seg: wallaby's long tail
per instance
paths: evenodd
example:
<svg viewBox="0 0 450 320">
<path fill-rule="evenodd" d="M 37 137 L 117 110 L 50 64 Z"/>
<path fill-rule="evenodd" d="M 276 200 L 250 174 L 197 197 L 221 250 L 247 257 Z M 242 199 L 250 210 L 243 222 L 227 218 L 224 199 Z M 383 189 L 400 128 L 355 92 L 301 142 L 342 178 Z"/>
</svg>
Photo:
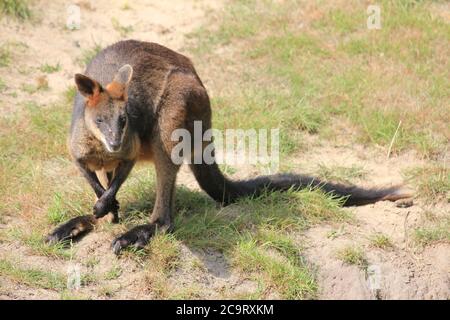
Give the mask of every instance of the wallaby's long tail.
<svg viewBox="0 0 450 320">
<path fill-rule="evenodd" d="M 367 189 L 355 186 L 349 186 L 341 184 L 324 182 L 316 178 L 310 176 L 294 174 L 279 174 L 264 176 L 260 176 L 252 179 L 235 181 L 227 179 L 221 172 L 217 164 L 190 164 L 191 168 L 201 188 L 211 197 L 216 201 L 226 205 L 234 202 L 241 197 L 250 196 L 257 196 L 266 190 L 271 191 L 285 191 L 291 188 L 298 189 L 310 187 L 315 188 L 319 188 L 328 193 L 331 193 L 339 197 L 347 197 L 343 206 L 351 206 L 368 204 L 383 200 L 395 201 L 399 199 L 408 198 L 412 196 L 401 192 L 399 187 L 379 188 Z"/>
</svg>

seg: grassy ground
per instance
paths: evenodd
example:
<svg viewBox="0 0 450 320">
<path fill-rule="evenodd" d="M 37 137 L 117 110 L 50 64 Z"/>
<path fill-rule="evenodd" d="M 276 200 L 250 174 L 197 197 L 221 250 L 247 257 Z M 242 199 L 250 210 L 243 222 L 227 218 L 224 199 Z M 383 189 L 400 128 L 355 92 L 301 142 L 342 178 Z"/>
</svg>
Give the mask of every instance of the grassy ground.
<svg viewBox="0 0 450 320">
<path fill-rule="evenodd" d="M 29 19 L 31 16 L 31 12 L 29 8 L 28 1 L 26 0 L 1 0 L 0 3 L 0 13 L 4 15 L 12 16 L 19 19 L 24 20 Z"/>
<path fill-rule="evenodd" d="M 281 128 L 282 170 L 293 168 L 299 153 L 337 142 L 351 147 L 362 146 L 391 159 L 412 151 L 421 164 L 402 173 L 419 192 L 419 202 L 441 205 L 449 200 L 450 174 L 447 163 L 450 113 L 449 23 L 437 14 L 432 1 L 402 1 L 379 1 L 382 8 L 382 30 L 372 31 L 366 29 L 366 3 L 359 1 L 340 1 L 307 3 L 292 1 L 230 1 L 220 13 L 211 13 L 210 22 L 189 35 L 188 41 L 190 54 L 204 76 L 212 98 L 215 128 Z M 0 262 L 0 275 L 14 283 L 56 292 L 59 298 L 113 298 L 128 290 L 123 286 L 131 265 L 144 292 L 155 298 L 207 298 L 204 287 L 197 287 L 195 281 L 175 282 L 182 270 L 201 275 L 211 272 L 204 252 L 225 257 L 227 268 L 238 275 L 239 283 L 247 281 L 253 284 L 241 293 L 225 286 L 218 297 L 308 299 L 320 297 L 321 291 L 317 269 L 304 254 L 305 232 L 315 226 L 332 225 L 328 239 L 341 238 L 345 233 L 342 228 L 352 228 L 357 224 L 352 211 L 341 209 L 342 201 L 317 190 L 268 194 L 255 199 L 245 199 L 227 208 L 219 208 L 203 193 L 181 186 L 177 190 L 175 232 L 170 235 L 159 235 L 142 251 L 128 251 L 120 260 L 86 251 L 83 242 L 66 245 L 47 246 L 42 240 L 48 231 L 69 218 L 91 211 L 94 195 L 71 163 L 66 150 L 66 139 L 74 88 L 70 87 L 52 103 L 42 104 L 34 97 L 52 87 L 26 83 L 21 87 L 26 97 L 18 103 L 16 112 L 5 113 L 0 116 L 0 177 L 0 244 L 4 250 Z M 121 189 L 119 197 L 122 207 L 122 225 L 102 225 L 97 231 L 105 244 L 127 228 L 145 222 L 154 202 L 154 170 L 139 166 Z M 329 256 L 365 271 L 369 263 L 365 250 L 373 248 L 389 251 L 396 246 L 388 235 L 377 232 L 370 236 L 367 245 L 346 245 Z M 86 289 L 82 293 L 66 291 L 63 267 L 54 272 L 27 265 L 27 256 L 44 257 L 48 263 L 59 265 L 80 260 L 88 272 L 82 282 Z M 450 241 L 448 217 L 443 220 L 433 212 L 426 216 L 426 222 L 411 230 L 414 246 L 421 247 Z M 325 179 L 357 184 L 370 175 L 364 164 L 345 166 L 319 163 L 314 172 Z M 0 90 L 13 95 L 9 82 L 2 80 L 3 74 L 15 65 L 15 50 L 24 50 L 11 43 L 3 43 L 0 49 Z M 4 13 L 26 19 L 31 12 L 18 1 L 0 1 L 0 7 Z M 83 49 L 73 60 L 82 66 L 102 48 L 96 42 L 92 47 Z M 42 62 L 36 69 L 45 74 L 61 73 L 63 68 L 59 63 Z M 133 33 L 133 27 L 112 20 L 112 27 L 123 36 Z M 7 254 L 5 249 L 11 246 L 25 248 L 26 253 L 18 259 Z M 186 258 L 186 248 L 204 258 Z M 239 177 L 242 172 L 231 168 L 234 177 Z M 101 268 L 104 259 L 110 259 L 107 268 Z"/>
<path fill-rule="evenodd" d="M 431 15 L 428 1 L 382 1 L 382 29 L 378 31 L 366 30 L 365 2 L 320 2 L 303 6 L 301 2 L 287 1 L 280 3 L 268 1 L 235 1 L 230 5 L 215 32 L 211 32 L 209 27 L 200 31 L 194 36 L 202 40 L 197 48 L 201 55 L 230 66 L 235 75 L 232 88 L 214 97 L 218 106 L 215 125 L 220 128 L 235 125 L 242 127 L 257 127 L 266 126 L 281 127 L 290 133 L 284 136 L 284 150 L 291 151 L 300 146 L 293 141 L 291 133 L 299 130 L 332 138 L 336 136 L 337 126 L 343 126 L 354 134 L 345 138 L 349 142 L 358 142 L 382 147 L 387 151 L 394 137 L 391 152 L 396 153 L 413 148 L 426 158 L 436 158 L 444 152 L 450 135 L 448 124 L 449 77 L 448 57 L 450 29 L 448 23 Z M 233 48 L 218 58 L 216 49 L 224 46 Z"/>
</svg>

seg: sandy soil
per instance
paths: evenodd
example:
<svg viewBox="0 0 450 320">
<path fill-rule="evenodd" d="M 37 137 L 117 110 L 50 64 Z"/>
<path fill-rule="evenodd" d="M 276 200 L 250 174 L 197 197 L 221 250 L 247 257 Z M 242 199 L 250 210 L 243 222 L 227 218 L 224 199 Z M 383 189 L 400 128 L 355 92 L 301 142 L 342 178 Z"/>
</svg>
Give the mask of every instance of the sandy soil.
<svg viewBox="0 0 450 320">
<path fill-rule="evenodd" d="M 355 215 L 355 222 L 342 224 L 328 224 L 317 226 L 298 236 L 298 240 L 307 243 L 306 257 L 317 269 L 320 292 L 319 298 L 330 299 L 450 299 L 450 245 L 443 242 L 420 249 L 411 244 L 410 234 L 412 230 L 423 222 L 423 215 L 430 207 L 416 199 L 414 206 L 407 208 L 398 208 L 395 203 L 386 202 L 350 209 Z M 46 104 L 58 101 L 63 93 L 73 81 L 73 74 L 83 70 L 77 60 L 84 50 L 91 48 L 97 43 L 104 46 L 123 38 L 111 26 L 111 18 L 115 18 L 125 27 L 133 22 L 134 30 L 126 37 L 160 43 L 176 50 L 183 50 L 186 34 L 205 22 L 205 11 L 219 9 L 223 2 L 199 0 L 145 1 L 130 1 L 131 10 L 122 10 L 123 1 L 101 1 L 79 1 L 82 11 L 81 30 L 70 31 L 65 28 L 66 1 L 36 1 L 34 8 L 38 13 L 39 23 L 21 23 L 5 20 L 0 22 L 0 42 L 10 41 L 18 46 L 18 55 L 14 57 L 15 65 L 2 74 L 3 80 L 8 83 L 9 90 L 17 92 L 17 96 L 5 95 L 1 97 L 2 111 L 16 112 L 22 102 L 30 99 L 21 89 L 21 85 L 27 82 L 34 83 L 45 76 L 52 90 L 43 92 L 36 92 L 33 97 L 41 103 Z M 117 279 L 109 281 L 102 280 L 81 290 L 80 295 L 95 298 L 109 298 L 101 293 L 107 289 L 114 292 L 113 298 L 135 299 L 154 298 L 154 293 L 144 289 L 141 280 L 145 276 L 138 261 L 130 259 L 116 259 L 110 248 L 111 234 L 101 230 L 85 237 L 77 246 L 77 252 L 72 262 L 83 264 L 83 273 L 103 274 L 116 264 L 126 271 Z M 413 153 L 388 159 L 377 150 L 341 145 L 313 145 L 311 151 L 297 156 L 296 171 L 315 172 L 317 163 L 337 164 L 344 167 L 362 163 L 369 173 L 362 185 L 375 185 L 402 182 L 402 169 L 422 164 Z M 216 252 L 196 252 L 187 247 L 182 247 L 183 265 L 174 272 L 166 286 L 171 287 L 195 286 L 204 298 L 220 298 L 225 290 L 235 296 L 256 290 L 256 284 L 232 271 L 226 259 Z M 25 266 L 36 267 L 59 271 L 65 275 L 68 262 L 35 255 L 18 243 L 0 243 L 0 257 L 16 258 Z M 370 265 L 379 271 L 379 287 L 371 289 L 366 273 L 355 266 L 346 265 L 336 258 L 336 251 L 349 244 L 364 246 Z M 0 299 L 58 299 L 61 295 L 51 290 L 37 289 L 15 283 L 5 278 L 0 278 Z M 386 250 L 370 247 L 369 235 L 381 231 L 392 239 L 395 248 Z M 199 189 L 191 174 L 184 168 L 180 173 L 179 182 L 193 189 Z M 52 64 L 61 63 L 61 71 L 47 75 L 39 71 L 39 66 L 46 62 Z M 255 168 L 239 168 L 233 177 L 249 176 L 256 172 Z M 449 203 L 431 207 L 436 214 L 449 214 Z M 86 266 L 86 260 L 94 255 L 98 260 L 94 268 Z M 203 262 L 204 268 L 193 267 L 199 259 Z M 206 73 L 206 82 L 214 76 Z M 27 50 L 19 50 L 24 43 Z M 334 230 L 334 238 L 328 235 Z"/>
<path fill-rule="evenodd" d="M 204 22 L 205 12 L 220 6 L 222 2 L 210 1 L 184 1 L 180 0 L 164 1 L 136 1 L 128 2 L 131 9 L 125 10 L 121 9 L 126 2 L 122 0 L 108 1 L 35 1 L 33 6 L 34 22 L 19 23 L 4 18 L 0 23 L 0 43 L 8 42 L 16 46 L 15 64 L 8 73 L 2 74 L 3 80 L 7 83 L 11 91 L 18 93 L 17 97 L 6 96 L 2 98 L 4 106 L 14 108 L 14 104 L 27 98 L 21 87 L 22 83 L 34 84 L 42 77 L 47 77 L 48 85 L 53 89 L 49 92 L 37 92 L 34 97 L 43 104 L 51 103 L 60 99 L 62 92 L 73 84 L 73 75 L 83 69 L 78 60 L 85 50 L 91 49 L 97 44 L 103 47 L 125 38 L 131 38 L 147 41 L 156 42 L 176 50 L 182 50 L 185 35 L 193 30 Z M 66 26 L 67 18 L 67 6 L 74 3 L 81 7 L 80 29 L 71 31 Z M 47 75 L 35 69 L 46 63 L 53 65 L 60 64 L 62 71 Z M 126 27 L 132 25 L 134 29 L 124 37 L 112 27 L 112 19 L 116 19 L 121 26 Z"/>
<path fill-rule="evenodd" d="M 427 204 L 416 196 L 411 207 L 401 208 L 395 203 L 386 201 L 364 206 L 346 209 L 353 213 L 355 218 L 354 223 L 339 225 L 322 225 L 309 229 L 303 238 L 308 243 L 306 253 L 307 259 L 319 267 L 320 297 L 326 299 L 450 299 L 450 245 L 441 243 L 418 249 L 411 237 L 413 230 L 425 223 L 425 212 L 430 211 L 439 216 L 449 215 L 450 208 L 448 204 Z M 401 173 L 408 169 L 424 164 L 413 152 L 387 159 L 385 154 L 375 149 L 370 149 L 359 146 L 336 145 L 317 146 L 311 154 L 300 156 L 299 166 L 310 172 L 314 172 L 314 166 L 319 163 L 349 167 L 362 165 L 368 174 L 363 180 L 356 183 L 364 186 L 404 184 Z M 336 252 L 347 246 L 363 247 L 370 267 L 376 269 L 376 275 L 368 278 L 368 273 L 355 266 L 347 266 L 336 258 Z M 378 233 L 386 234 L 392 242 L 393 249 L 379 249 L 371 245 L 370 236 Z M 378 284 L 371 287 L 369 278 L 377 277 Z M 413 191 L 412 186 L 405 185 L 405 191 Z"/>
</svg>

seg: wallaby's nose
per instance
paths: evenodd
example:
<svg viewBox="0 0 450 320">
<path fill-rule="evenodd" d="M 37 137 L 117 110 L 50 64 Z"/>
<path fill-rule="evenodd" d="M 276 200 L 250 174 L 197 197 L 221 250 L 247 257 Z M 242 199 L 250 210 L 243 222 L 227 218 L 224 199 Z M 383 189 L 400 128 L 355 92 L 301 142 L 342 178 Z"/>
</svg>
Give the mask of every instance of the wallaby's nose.
<svg viewBox="0 0 450 320">
<path fill-rule="evenodd" d="M 111 141 L 109 144 L 109 145 L 113 152 L 114 151 L 118 151 L 120 149 L 121 145 L 120 141 Z"/>
</svg>

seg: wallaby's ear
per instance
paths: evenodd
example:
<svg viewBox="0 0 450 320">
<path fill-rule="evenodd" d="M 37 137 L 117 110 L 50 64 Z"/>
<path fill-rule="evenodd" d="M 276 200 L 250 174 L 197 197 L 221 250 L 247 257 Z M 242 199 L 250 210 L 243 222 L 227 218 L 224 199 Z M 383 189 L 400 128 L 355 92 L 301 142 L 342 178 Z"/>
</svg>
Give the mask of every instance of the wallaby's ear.
<svg viewBox="0 0 450 320">
<path fill-rule="evenodd" d="M 100 84 L 96 81 L 84 75 L 80 74 L 75 74 L 75 82 L 77 86 L 78 90 L 82 95 L 88 99 L 88 105 L 92 107 L 96 105 L 99 102 L 100 94 L 103 90 Z"/>
<path fill-rule="evenodd" d="M 120 68 L 114 78 L 114 81 L 124 85 L 127 86 L 131 80 L 133 72 L 133 69 L 129 64 L 125 64 Z"/>
<path fill-rule="evenodd" d="M 127 90 L 133 74 L 133 69 L 130 65 L 126 64 L 120 68 L 115 76 L 113 81 L 109 84 L 108 84 L 106 88 L 109 94 L 113 97 L 117 99 L 122 99 L 127 100 Z"/>
</svg>

